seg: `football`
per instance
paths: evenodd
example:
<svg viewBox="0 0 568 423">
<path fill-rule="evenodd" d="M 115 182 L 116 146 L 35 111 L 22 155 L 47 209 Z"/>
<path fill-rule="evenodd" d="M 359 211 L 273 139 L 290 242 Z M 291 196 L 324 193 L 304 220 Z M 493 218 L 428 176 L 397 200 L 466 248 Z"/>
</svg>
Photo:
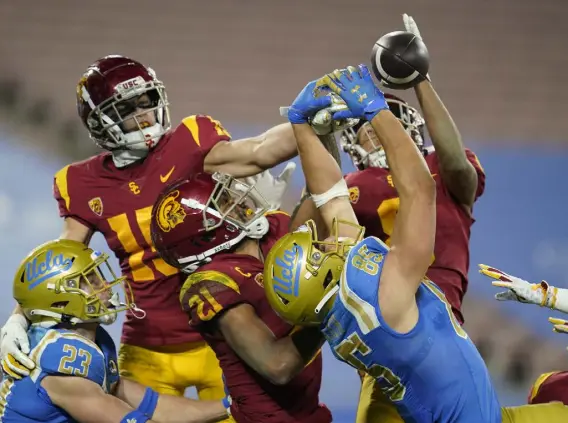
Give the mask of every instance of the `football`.
<svg viewBox="0 0 568 423">
<path fill-rule="evenodd" d="M 426 79 L 429 68 L 429 54 L 426 46 L 420 38 L 410 32 L 400 31 L 395 31 L 382 36 L 375 44 L 372 50 L 371 61 L 374 74 L 377 79 L 386 87 L 401 90 L 411 88 Z"/>
</svg>

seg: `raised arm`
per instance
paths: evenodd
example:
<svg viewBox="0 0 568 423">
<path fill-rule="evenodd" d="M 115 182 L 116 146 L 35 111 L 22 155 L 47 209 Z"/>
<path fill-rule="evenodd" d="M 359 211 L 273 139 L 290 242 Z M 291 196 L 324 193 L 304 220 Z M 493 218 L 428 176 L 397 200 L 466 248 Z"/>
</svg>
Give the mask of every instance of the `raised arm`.
<svg viewBox="0 0 568 423">
<path fill-rule="evenodd" d="M 426 80 L 422 82 L 415 87 L 416 94 L 421 107 L 429 134 L 436 151 L 439 162 L 440 174 L 445 185 L 455 201 L 467 208 L 470 212 L 473 205 L 478 184 L 478 178 L 477 173 L 473 165 L 467 157 L 460 133 L 447 109 L 430 82 Z"/>
<path fill-rule="evenodd" d="M 229 142 L 218 143 L 205 157 L 204 170 L 209 173 L 220 172 L 226 173 L 239 178 L 254 175 L 279 164 L 296 156 L 297 152 L 295 138 L 290 124 L 280 124 L 258 136 Z"/>
<path fill-rule="evenodd" d="M 370 122 L 382 143 L 400 200 L 400 204 L 391 239 L 391 249 L 385 260 L 380 278 L 381 291 L 389 290 L 393 295 L 381 296 L 389 299 L 388 309 L 394 310 L 415 307 L 415 294 L 429 266 L 434 246 L 436 224 L 435 209 L 436 194 L 434 181 L 421 154 L 412 140 L 395 116 L 389 111 L 383 94 L 375 85 L 366 66 L 360 65 L 358 69 L 352 67 L 329 74 L 323 82 L 344 99 L 355 117 L 364 117 Z M 386 320 L 389 314 L 381 301 L 381 309 Z"/>
<path fill-rule="evenodd" d="M 322 223 L 325 225 L 327 232 L 330 232 L 335 219 L 358 223 L 348 199 L 348 190 L 338 163 L 325 147 L 308 123 L 308 119 L 315 115 L 318 110 L 328 106 L 331 102 L 331 98 L 326 95 L 319 95 L 317 81 L 312 81 L 304 87 L 291 106 L 288 112 L 288 118 L 292 124 L 296 140 L 302 167 L 306 181 L 306 188 L 319 211 Z M 356 229 L 349 226 L 342 226 L 339 236 L 356 237 Z"/>
<path fill-rule="evenodd" d="M 391 238 L 390 252 L 385 263 L 381 278 L 401 287 L 407 287 L 409 295 L 413 297 L 431 262 L 434 246 L 436 223 L 436 213 L 435 204 L 436 196 L 435 183 L 422 156 L 413 142 L 394 115 L 390 112 L 382 111 L 371 120 L 371 124 L 381 141 L 388 160 L 394 184 L 397 188 L 400 204 Z"/>
<path fill-rule="evenodd" d="M 450 114 L 429 80 L 425 80 L 416 86 L 415 90 L 429 134 L 436 151 L 440 167 L 440 174 L 444 184 L 455 200 L 470 211 L 474 202 L 478 184 L 478 178 L 476 170 L 466 155 L 460 133 Z M 412 17 L 404 14 L 403 19 L 406 30 L 421 38 L 417 25 Z"/>
</svg>

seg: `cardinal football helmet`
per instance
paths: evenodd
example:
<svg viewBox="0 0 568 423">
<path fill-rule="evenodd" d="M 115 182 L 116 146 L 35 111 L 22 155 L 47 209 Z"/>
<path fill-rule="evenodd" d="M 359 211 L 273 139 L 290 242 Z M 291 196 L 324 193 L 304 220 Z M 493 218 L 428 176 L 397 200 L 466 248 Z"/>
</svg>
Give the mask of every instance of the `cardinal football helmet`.
<svg viewBox="0 0 568 423">
<path fill-rule="evenodd" d="M 385 152 L 375 134 L 369 122 L 362 119 L 358 124 L 341 132 L 340 143 L 344 151 L 349 154 L 355 166 L 360 170 L 370 167 L 375 167 L 388 168 Z M 425 121 L 417 110 L 409 105 L 406 101 L 392 94 L 385 93 L 385 98 L 391 112 L 396 116 L 415 143 L 420 150 L 424 152 L 424 131 Z M 371 145 L 363 148 L 360 141 L 365 134 L 367 138 L 367 142 Z"/>
<path fill-rule="evenodd" d="M 110 55 L 102 58 L 89 66 L 77 85 L 77 102 L 78 114 L 87 128 L 91 137 L 99 147 L 109 150 L 123 149 L 142 150 L 152 148 L 171 126 L 167 98 L 164 85 L 156 76 L 153 70 L 130 58 L 118 55 Z M 154 112 L 156 124 L 147 127 L 137 118 L 150 112 Z M 133 118 L 137 128 L 126 133 L 123 126 L 124 121 Z M 136 100 L 145 93 L 150 100 L 144 105 L 138 105 Z M 135 114 L 138 109 L 144 110 Z"/>
<path fill-rule="evenodd" d="M 117 313 L 128 309 L 143 312 L 135 306 L 129 284 L 124 277 L 117 277 L 108 263 L 108 255 L 91 249 L 82 243 L 70 240 L 55 240 L 42 244 L 32 251 L 21 263 L 16 273 L 13 284 L 13 297 L 19 304 L 28 320 L 35 324 L 50 326 L 64 322 L 76 324 L 90 322 L 109 324 L 115 321 Z M 118 294 L 112 288 L 121 284 L 125 293 L 125 302 L 120 302 Z"/>
<path fill-rule="evenodd" d="M 253 185 L 247 184 L 228 175 L 217 173 L 210 175 L 201 173 L 175 183 L 163 191 L 152 210 L 151 235 L 154 246 L 162 258 L 169 264 L 183 271 L 190 272 L 195 269 L 196 263 L 203 263 L 210 260 L 210 256 L 222 251 L 231 249 L 246 237 L 259 239 L 267 233 L 269 226 L 265 214 L 270 208 L 269 204 Z"/>
</svg>

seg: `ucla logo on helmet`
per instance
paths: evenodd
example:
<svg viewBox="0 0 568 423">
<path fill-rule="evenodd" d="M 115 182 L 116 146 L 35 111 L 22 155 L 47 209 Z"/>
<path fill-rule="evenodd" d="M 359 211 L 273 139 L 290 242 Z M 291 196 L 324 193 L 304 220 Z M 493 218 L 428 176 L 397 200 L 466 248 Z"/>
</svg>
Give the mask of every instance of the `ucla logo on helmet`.
<svg viewBox="0 0 568 423">
<path fill-rule="evenodd" d="M 282 256 L 276 258 L 274 267 L 273 284 L 273 288 L 276 293 L 280 293 L 286 295 L 292 295 L 297 298 L 299 294 L 299 280 L 302 262 L 303 250 L 301 246 L 295 244 L 288 249 L 284 250 Z"/>
<path fill-rule="evenodd" d="M 63 254 L 59 254 L 55 255 L 52 250 L 48 250 L 43 257 L 36 257 L 31 261 L 26 264 L 25 272 L 21 281 L 29 283 L 28 289 L 31 290 L 46 280 L 70 269 L 73 263 L 72 258 L 65 258 Z"/>
</svg>

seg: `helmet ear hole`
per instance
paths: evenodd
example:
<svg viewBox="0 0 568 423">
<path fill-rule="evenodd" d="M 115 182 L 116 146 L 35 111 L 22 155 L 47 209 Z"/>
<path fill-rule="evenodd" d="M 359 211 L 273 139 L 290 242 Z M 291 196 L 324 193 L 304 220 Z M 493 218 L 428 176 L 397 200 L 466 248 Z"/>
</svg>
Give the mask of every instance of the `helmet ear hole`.
<svg viewBox="0 0 568 423">
<path fill-rule="evenodd" d="M 328 271 L 325 278 L 323 282 L 323 286 L 324 290 L 327 289 L 327 288 L 332 281 L 333 279 L 333 275 L 331 270 L 328 270 Z"/>
<path fill-rule="evenodd" d="M 280 300 L 284 305 L 288 305 L 290 301 L 283 297 L 279 294 L 277 294 L 277 295 Z"/>
<path fill-rule="evenodd" d="M 59 309 L 63 309 L 67 306 L 69 302 L 67 301 L 64 301 L 60 302 L 56 302 L 51 304 L 51 307 L 54 308 Z"/>
</svg>

